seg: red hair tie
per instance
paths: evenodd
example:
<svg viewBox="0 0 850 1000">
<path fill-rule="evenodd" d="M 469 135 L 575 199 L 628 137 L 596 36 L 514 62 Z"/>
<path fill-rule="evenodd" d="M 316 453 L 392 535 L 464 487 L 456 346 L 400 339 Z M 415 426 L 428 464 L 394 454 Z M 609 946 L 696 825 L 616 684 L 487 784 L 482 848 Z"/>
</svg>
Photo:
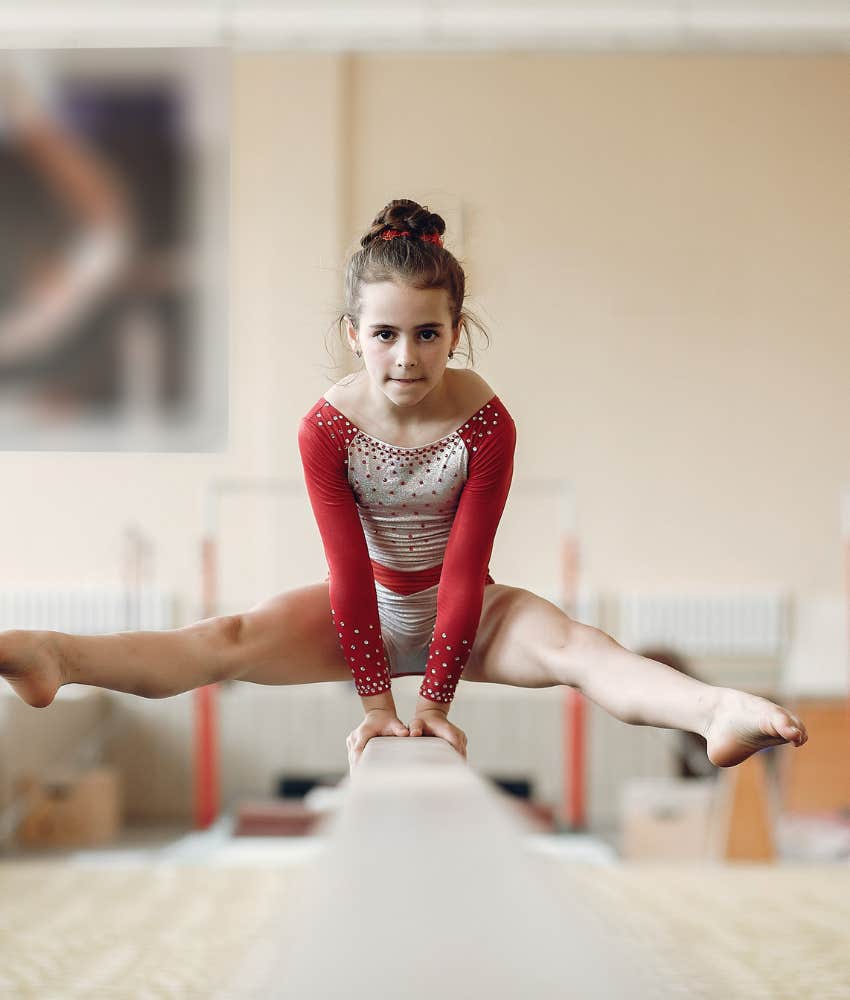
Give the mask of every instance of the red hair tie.
<svg viewBox="0 0 850 1000">
<path fill-rule="evenodd" d="M 410 231 L 385 230 L 380 237 L 385 240 L 391 240 L 397 237 L 404 236 L 412 236 Z M 432 243 L 442 247 L 443 241 L 440 235 L 435 233 L 426 234 L 416 237 L 422 241 Z"/>
</svg>

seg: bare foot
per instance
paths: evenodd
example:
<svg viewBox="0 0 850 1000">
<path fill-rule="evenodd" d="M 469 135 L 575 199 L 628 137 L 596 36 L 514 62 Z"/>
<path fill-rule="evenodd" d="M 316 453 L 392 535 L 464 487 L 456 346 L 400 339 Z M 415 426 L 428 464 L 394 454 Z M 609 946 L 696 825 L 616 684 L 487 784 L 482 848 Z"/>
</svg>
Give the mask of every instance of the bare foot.
<svg viewBox="0 0 850 1000">
<path fill-rule="evenodd" d="M 705 732 L 708 757 L 716 766 L 727 767 L 737 765 L 757 751 L 767 747 L 788 743 L 798 747 L 808 740 L 805 725 L 789 711 L 763 698 L 733 689 L 723 689 L 720 695 Z"/>
<path fill-rule="evenodd" d="M 65 682 L 60 654 L 54 633 L 47 631 L 32 631 L 14 630 L 0 633 L 0 674 L 26 703 L 34 707 L 47 707 L 52 703 L 59 687 Z"/>
</svg>

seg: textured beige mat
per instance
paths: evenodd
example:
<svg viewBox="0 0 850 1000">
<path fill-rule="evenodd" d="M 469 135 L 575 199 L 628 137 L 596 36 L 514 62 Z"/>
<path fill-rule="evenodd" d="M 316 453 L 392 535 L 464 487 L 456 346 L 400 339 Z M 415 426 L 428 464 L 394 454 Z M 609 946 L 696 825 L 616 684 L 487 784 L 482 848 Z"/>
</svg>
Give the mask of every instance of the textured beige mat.
<svg viewBox="0 0 850 1000">
<path fill-rule="evenodd" d="M 0 996 L 3 1000 L 93 998 L 115 1000 L 208 997 L 237 964 L 246 946 L 286 903 L 299 872 L 292 866 L 280 869 L 194 867 L 159 864 L 129 868 L 73 866 L 57 862 L 0 863 Z"/>
<path fill-rule="evenodd" d="M 47 861 L 0 863 L 0 998 L 19 1000 L 208 998 L 237 965 L 245 948 L 297 894 L 300 874 L 296 867 L 204 867 L 158 863 L 143 867 L 94 867 Z M 850 868 L 842 866 L 753 867 L 615 866 L 578 865 L 540 858 L 562 892 L 585 888 L 590 903 L 606 914 L 613 934 L 625 934 L 637 943 L 673 997 L 755 1000 L 850 1000 Z"/>
<path fill-rule="evenodd" d="M 565 892 L 585 887 L 589 897 L 639 948 L 653 964 L 672 997 L 684 996 L 709 1000 L 850 1000 L 850 867 L 843 865 L 794 866 L 746 865 L 688 866 L 633 863 L 603 869 L 571 865 L 553 869 Z"/>
</svg>

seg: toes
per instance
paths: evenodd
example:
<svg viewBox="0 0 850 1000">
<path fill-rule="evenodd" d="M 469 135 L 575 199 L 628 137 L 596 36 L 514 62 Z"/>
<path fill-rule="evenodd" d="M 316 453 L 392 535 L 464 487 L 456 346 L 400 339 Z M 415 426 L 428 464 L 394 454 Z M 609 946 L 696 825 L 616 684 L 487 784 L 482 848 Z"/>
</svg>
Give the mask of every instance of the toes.
<svg viewBox="0 0 850 1000">
<path fill-rule="evenodd" d="M 791 716 L 793 726 L 797 732 L 797 737 L 796 741 L 797 745 L 801 745 L 807 741 L 808 735 L 805 725 L 795 716 Z"/>
<path fill-rule="evenodd" d="M 805 730 L 801 723 L 788 713 L 783 712 L 771 718 L 771 723 L 772 727 L 781 738 L 798 746 L 805 742 L 806 736 Z"/>
<path fill-rule="evenodd" d="M 808 737 L 804 727 L 800 726 L 801 727 L 796 727 L 796 732 L 790 741 L 796 746 L 802 746 L 807 741 Z"/>
</svg>

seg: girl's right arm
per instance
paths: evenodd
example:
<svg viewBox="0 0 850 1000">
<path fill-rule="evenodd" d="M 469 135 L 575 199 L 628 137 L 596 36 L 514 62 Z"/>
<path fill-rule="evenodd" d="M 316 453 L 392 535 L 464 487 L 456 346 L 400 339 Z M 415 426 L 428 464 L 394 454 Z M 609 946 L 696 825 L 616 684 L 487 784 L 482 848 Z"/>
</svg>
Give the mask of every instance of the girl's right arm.
<svg viewBox="0 0 850 1000">
<path fill-rule="evenodd" d="M 368 700 L 381 695 L 391 695 L 390 671 L 381 631 L 373 570 L 353 491 L 347 479 L 348 441 L 344 429 L 332 422 L 328 410 L 319 403 L 300 421 L 298 432 L 298 441 L 308 495 L 321 536 L 330 574 L 331 614 L 342 652 L 349 664 L 358 694 Z"/>
</svg>

